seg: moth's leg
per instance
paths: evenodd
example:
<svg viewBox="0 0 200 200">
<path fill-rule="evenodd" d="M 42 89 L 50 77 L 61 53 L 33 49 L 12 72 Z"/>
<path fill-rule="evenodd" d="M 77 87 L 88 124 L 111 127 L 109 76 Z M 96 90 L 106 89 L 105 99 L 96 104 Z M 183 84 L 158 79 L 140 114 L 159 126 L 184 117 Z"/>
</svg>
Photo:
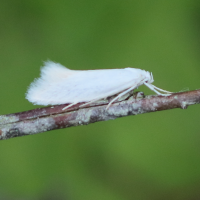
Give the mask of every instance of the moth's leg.
<svg viewBox="0 0 200 200">
<path fill-rule="evenodd" d="M 169 96 L 171 94 L 163 94 L 159 92 L 153 87 L 151 87 L 153 86 L 145 82 L 143 83 L 150 89 L 159 95 L 164 96 Z"/>
<path fill-rule="evenodd" d="M 133 97 L 134 93 L 133 91 L 134 90 L 130 91 L 117 99 L 117 101 L 122 101 L 131 97 Z M 119 92 L 118 96 L 120 94 Z M 123 91 L 122 90 L 122 92 L 123 92 Z M 117 96 L 117 95 L 116 94 L 116 96 Z"/>
<path fill-rule="evenodd" d="M 63 110 L 64 110 L 78 103 L 79 102 L 75 102 L 73 103 L 72 103 L 62 109 Z"/>
<path fill-rule="evenodd" d="M 157 87 L 155 85 L 151 84 L 150 85 L 152 86 L 156 89 L 163 92 L 169 93 L 173 93 L 174 92 L 167 91 Z"/>
<path fill-rule="evenodd" d="M 84 106 L 95 102 L 101 99 L 98 99 L 100 98 L 96 99 L 95 99 L 88 102 L 79 106 L 79 107 L 83 107 Z"/>
<path fill-rule="evenodd" d="M 110 102 L 106 108 L 107 111 L 108 109 L 114 101 L 115 101 L 119 98 L 127 93 L 137 87 L 138 86 L 132 86 L 132 87 L 128 89 L 121 93 Z"/>
<path fill-rule="evenodd" d="M 126 96 L 123 98 L 123 97 L 126 93 L 127 92 L 123 93 L 119 93 L 117 96 L 118 98 L 122 97 L 123 99 L 120 100 L 122 101 L 128 97 L 129 96 L 134 94 L 132 93 L 131 93 L 127 96 Z M 93 103 L 97 101 L 102 100 L 98 98 L 99 99 L 95 99 L 86 103 L 79 106 L 80 107 L 82 107 L 91 103 Z M 106 100 L 108 97 L 104 97 L 106 98 L 102 98 Z M 121 95 L 119 97 L 119 94 L 123 94 Z M 127 93 L 130 92 L 129 90 Z M 112 102 L 114 100 L 113 98 Z"/>
</svg>

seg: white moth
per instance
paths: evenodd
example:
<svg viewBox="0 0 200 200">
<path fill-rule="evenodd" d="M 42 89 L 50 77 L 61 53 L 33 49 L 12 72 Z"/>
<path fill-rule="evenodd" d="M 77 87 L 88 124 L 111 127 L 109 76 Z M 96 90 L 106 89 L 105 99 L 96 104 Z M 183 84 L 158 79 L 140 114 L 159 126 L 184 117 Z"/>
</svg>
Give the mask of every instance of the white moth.
<svg viewBox="0 0 200 200">
<path fill-rule="evenodd" d="M 81 102 L 87 102 L 85 105 L 90 103 L 113 95 L 118 94 L 108 105 L 106 109 L 108 109 L 111 104 L 125 94 L 143 84 L 149 88 L 156 93 L 160 95 L 166 96 L 171 94 L 171 92 L 161 89 L 151 84 L 154 81 L 152 73 L 144 70 L 134 68 L 116 69 L 90 70 L 71 70 L 65 67 L 58 63 L 55 63 L 51 61 L 47 61 L 44 66 L 41 70 L 41 77 L 37 79 L 30 85 L 26 94 L 26 99 L 34 104 L 41 105 L 55 105 L 69 103 L 71 104 L 62 109 L 63 110 Z M 160 93 L 159 91 L 166 93 L 164 94 Z"/>
</svg>

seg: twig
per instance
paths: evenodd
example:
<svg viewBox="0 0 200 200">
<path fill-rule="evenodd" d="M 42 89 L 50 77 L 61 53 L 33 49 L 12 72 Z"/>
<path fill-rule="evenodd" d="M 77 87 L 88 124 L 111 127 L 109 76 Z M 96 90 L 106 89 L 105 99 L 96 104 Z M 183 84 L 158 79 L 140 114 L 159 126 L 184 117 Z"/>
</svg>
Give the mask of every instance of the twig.
<svg viewBox="0 0 200 200">
<path fill-rule="evenodd" d="M 71 107 L 66 110 L 62 110 L 67 104 L 41 108 L 23 112 L 0 116 L 0 140 L 21 136 L 29 135 L 52 130 L 70 127 L 72 126 L 87 125 L 91 123 L 113 119 L 130 115 L 134 115 L 177 108 L 186 109 L 188 105 L 199 104 L 200 102 L 200 90 L 196 90 L 192 91 L 178 93 L 175 93 L 169 96 L 147 96 L 143 98 L 138 98 L 133 97 L 119 102 L 113 103 L 111 107 L 106 111 L 106 107 L 110 100 L 105 100 L 83 107 L 79 108 L 81 103 Z M 137 93 L 141 96 L 142 93 Z"/>
</svg>

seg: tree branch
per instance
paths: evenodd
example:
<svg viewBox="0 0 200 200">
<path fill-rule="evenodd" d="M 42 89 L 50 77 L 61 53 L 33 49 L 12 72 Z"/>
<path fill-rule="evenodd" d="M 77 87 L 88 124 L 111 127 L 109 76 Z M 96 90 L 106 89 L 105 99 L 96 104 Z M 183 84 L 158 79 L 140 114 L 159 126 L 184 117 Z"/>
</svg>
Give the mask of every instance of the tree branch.
<svg viewBox="0 0 200 200">
<path fill-rule="evenodd" d="M 23 112 L 0 116 L 0 140 L 21 136 L 29 135 L 52 130 L 57 129 L 65 128 L 73 126 L 86 125 L 96 122 L 101 121 L 105 121 L 121 117 L 159 111 L 171 109 L 178 108 L 186 109 L 189 105 L 198 104 L 200 103 L 200 90 L 196 90 L 192 91 L 178 93 L 174 93 L 169 96 L 149 96 L 143 97 L 142 93 L 140 92 L 133 96 L 128 96 L 125 100 L 116 102 L 112 104 L 110 108 L 106 110 L 107 105 L 111 99 L 104 100 L 79 108 L 82 103 L 75 105 L 66 110 L 62 110 L 67 104 L 41 108 Z"/>
</svg>

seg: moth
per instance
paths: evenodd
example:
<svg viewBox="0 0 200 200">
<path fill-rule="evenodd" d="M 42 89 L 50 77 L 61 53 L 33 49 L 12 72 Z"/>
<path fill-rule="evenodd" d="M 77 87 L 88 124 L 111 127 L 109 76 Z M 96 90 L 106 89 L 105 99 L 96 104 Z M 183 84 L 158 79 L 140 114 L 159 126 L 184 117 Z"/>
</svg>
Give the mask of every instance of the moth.
<svg viewBox="0 0 200 200">
<path fill-rule="evenodd" d="M 144 84 L 150 89 L 159 95 L 167 96 L 173 93 L 159 88 L 153 85 L 152 82 L 154 81 L 153 74 L 147 71 L 140 69 L 135 68 L 113 69 L 87 70 L 71 70 L 65 67 L 58 63 L 55 63 L 51 61 L 47 61 L 41 69 L 41 77 L 34 80 L 29 87 L 26 95 L 26 99 L 36 105 L 56 105 L 70 103 L 63 110 L 68 108 L 76 104 L 82 102 L 86 102 L 82 106 L 111 96 L 117 94 L 119 94 L 108 104 L 107 109 L 111 106 L 111 104 L 122 96 Z"/>
</svg>

